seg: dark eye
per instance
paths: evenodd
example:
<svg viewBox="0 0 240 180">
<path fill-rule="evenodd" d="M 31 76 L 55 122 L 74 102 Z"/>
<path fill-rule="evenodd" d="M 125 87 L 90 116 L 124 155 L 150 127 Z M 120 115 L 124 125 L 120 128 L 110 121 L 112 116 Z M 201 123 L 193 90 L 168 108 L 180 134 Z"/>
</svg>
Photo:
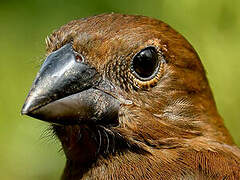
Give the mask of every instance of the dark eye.
<svg viewBox="0 0 240 180">
<path fill-rule="evenodd" d="M 157 72 L 158 67 L 159 65 L 158 54 L 155 48 L 153 47 L 148 47 L 144 49 L 143 49 L 134 56 L 131 67 L 132 71 L 139 79 L 144 80 L 148 80 L 152 78 Z"/>
</svg>

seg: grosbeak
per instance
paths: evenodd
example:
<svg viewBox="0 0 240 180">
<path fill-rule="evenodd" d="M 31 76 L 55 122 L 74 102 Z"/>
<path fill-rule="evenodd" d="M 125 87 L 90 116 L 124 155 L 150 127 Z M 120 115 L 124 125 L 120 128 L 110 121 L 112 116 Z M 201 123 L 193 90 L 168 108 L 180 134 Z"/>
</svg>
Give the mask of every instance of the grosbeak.
<svg viewBox="0 0 240 180">
<path fill-rule="evenodd" d="M 47 51 L 47 56 L 35 80 L 23 107 L 22 113 L 41 120 L 49 122 L 62 145 L 66 158 L 66 166 L 61 179 L 75 180 L 80 179 L 129 179 L 240 179 L 240 151 L 234 143 L 221 118 L 217 111 L 213 96 L 207 80 L 203 66 L 196 52 L 184 37 L 163 22 L 155 19 L 143 16 L 117 14 L 111 13 L 72 21 L 58 29 L 46 39 Z"/>
</svg>

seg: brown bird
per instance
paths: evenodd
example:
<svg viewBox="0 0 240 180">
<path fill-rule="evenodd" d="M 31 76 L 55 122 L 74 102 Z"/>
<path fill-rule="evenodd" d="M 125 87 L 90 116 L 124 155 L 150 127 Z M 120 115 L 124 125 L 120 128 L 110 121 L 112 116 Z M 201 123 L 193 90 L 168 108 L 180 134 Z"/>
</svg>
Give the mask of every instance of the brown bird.
<svg viewBox="0 0 240 180">
<path fill-rule="evenodd" d="M 213 96 L 207 80 L 203 66 L 196 52 L 186 39 L 166 24 L 158 20 L 142 16 L 115 14 L 104 14 L 96 16 L 72 21 L 59 29 L 46 39 L 47 49 L 47 57 L 40 70 L 35 80 L 23 107 L 22 113 L 51 123 L 54 131 L 61 143 L 66 156 L 66 166 L 61 179 L 75 180 L 80 179 L 99 179 L 104 180 L 117 179 L 121 180 L 160 179 L 240 179 L 240 151 L 234 143 L 221 118 L 217 111 Z"/>
</svg>

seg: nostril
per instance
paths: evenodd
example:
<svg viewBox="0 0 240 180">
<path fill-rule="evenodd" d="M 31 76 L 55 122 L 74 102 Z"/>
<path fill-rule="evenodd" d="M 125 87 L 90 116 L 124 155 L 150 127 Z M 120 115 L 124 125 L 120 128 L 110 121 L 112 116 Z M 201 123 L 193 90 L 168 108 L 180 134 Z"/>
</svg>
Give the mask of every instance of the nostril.
<svg viewBox="0 0 240 180">
<path fill-rule="evenodd" d="M 84 62 L 84 58 L 81 54 L 77 53 L 75 56 L 76 60 L 76 62 Z"/>
</svg>

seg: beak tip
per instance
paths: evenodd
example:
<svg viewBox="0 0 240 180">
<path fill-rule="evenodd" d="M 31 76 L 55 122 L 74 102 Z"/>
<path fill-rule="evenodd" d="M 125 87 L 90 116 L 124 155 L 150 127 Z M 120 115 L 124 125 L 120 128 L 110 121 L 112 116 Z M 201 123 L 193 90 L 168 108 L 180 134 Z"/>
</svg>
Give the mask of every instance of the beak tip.
<svg viewBox="0 0 240 180">
<path fill-rule="evenodd" d="M 27 112 L 20 111 L 22 112 L 19 114 L 23 115 L 27 115 Z"/>
<path fill-rule="evenodd" d="M 34 95 L 36 94 L 31 90 L 30 91 L 22 107 L 21 111 L 21 115 L 28 115 L 34 110 L 36 105 L 38 102 Z"/>
<path fill-rule="evenodd" d="M 29 115 L 32 111 L 34 106 L 34 102 L 31 97 L 30 99 L 29 96 L 28 97 L 22 107 L 21 111 L 21 115 Z"/>
<path fill-rule="evenodd" d="M 27 115 L 29 112 L 29 108 L 27 108 L 26 104 L 24 104 L 21 110 L 21 115 Z"/>
</svg>

